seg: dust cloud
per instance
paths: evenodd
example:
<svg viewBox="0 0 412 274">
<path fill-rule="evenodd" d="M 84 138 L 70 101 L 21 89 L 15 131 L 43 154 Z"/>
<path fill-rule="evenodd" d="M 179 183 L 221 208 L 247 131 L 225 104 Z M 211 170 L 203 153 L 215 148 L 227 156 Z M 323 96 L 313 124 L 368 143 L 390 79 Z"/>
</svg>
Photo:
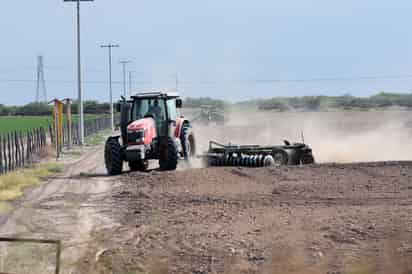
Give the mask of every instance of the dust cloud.
<svg viewBox="0 0 412 274">
<path fill-rule="evenodd" d="M 302 142 L 302 133 L 305 142 L 312 147 L 316 161 L 320 163 L 331 162 L 339 163 L 402 160 L 412 160 L 412 112 L 406 111 L 378 111 L 314 112 L 242 112 L 238 111 L 230 113 L 228 122 L 225 126 L 211 125 L 207 126 L 195 125 L 195 130 L 199 152 L 207 151 L 209 139 L 223 143 L 244 144 L 277 145 L 283 144 L 284 139 L 294 142 Z"/>
</svg>

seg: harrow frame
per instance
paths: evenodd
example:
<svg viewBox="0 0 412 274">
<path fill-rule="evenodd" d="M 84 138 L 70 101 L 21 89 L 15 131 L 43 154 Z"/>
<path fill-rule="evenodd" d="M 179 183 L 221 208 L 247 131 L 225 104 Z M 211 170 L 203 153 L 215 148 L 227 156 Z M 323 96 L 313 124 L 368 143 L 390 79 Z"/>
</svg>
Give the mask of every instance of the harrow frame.
<svg viewBox="0 0 412 274">
<path fill-rule="evenodd" d="M 283 165 L 296 165 L 311 164 L 315 162 L 313 157 L 312 150 L 309 146 L 303 143 L 291 143 L 285 140 L 283 145 L 271 146 L 249 145 L 234 145 L 230 143 L 227 145 L 222 144 L 215 141 L 209 141 L 209 149 L 206 155 L 208 164 L 210 166 L 239 166 L 260 167 L 274 165 L 278 166 Z"/>
</svg>

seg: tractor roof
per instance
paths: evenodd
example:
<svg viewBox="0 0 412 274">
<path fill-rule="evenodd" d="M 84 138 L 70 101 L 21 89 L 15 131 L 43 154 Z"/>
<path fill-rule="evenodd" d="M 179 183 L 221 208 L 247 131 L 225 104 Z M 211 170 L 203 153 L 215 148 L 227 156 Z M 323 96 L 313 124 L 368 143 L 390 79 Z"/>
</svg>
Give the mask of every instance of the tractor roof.
<svg viewBox="0 0 412 274">
<path fill-rule="evenodd" d="M 172 92 L 148 92 L 146 93 L 136 93 L 136 94 L 131 96 L 131 98 L 138 99 L 164 99 L 177 98 L 179 97 L 178 93 Z"/>
</svg>

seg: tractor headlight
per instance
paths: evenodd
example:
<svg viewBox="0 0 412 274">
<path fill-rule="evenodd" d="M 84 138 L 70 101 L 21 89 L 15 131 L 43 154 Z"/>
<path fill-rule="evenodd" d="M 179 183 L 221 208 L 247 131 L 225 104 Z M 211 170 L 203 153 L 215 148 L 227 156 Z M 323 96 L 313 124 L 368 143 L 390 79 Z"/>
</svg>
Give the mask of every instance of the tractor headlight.
<svg viewBox="0 0 412 274">
<path fill-rule="evenodd" d="M 138 129 L 140 130 L 132 131 L 128 131 L 127 134 L 127 139 L 129 143 L 142 143 L 144 142 L 145 132 L 143 129 Z"/>
</svg>

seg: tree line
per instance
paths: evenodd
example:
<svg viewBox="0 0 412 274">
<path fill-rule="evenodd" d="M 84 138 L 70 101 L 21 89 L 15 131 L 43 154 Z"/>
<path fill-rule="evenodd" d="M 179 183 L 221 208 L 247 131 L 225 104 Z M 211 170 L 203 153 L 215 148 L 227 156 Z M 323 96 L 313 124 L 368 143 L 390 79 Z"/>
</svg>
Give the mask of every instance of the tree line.
<svg viewBox="0 0 412 274">
<path fill-rule="evenodd" d="M 356 109 L 360 110 L 377 109 L 391 107 L 397 107 L 412 108 L 412 94 L 388 93 L 383 92 L 367 97 L 358 97 L 347 94 L 339 96 L 314 96 L 292 97 L 277 97 L 266 99 L 257 99 L 244 101 L 235 103 L 230 103 L 225 101 L 207 97 L 195 98 L 186 98 L 183 105 L 190 108 L 198 108 L 203 105 L 207 105 L 215 107 L 219 109 L 225 109 L 229 107 L 244 107 L 253 109 L 285 111 L 295 110 L 312 111 L 334 109 L 341 109 L 345 110 Z"/>
<path fill-rule="evenodd" d="M 264 99 L 245 101 L 236 105 L 254 107 L 263 110 L 275 110 L 279 111 L 300 110 L 312 111 L 334 109 L 342 109 L 347 110 L 356 109 L 361 110 L 376 109 L 392 107 L 397 107 L 412 108 L 412 94 L 387 93 L 383 92 L 369 97 L 356 97 L 348 94 L 340 96 L 314 96 L 292 97 L 279 97 L 268 99 Z"/>
<path fill-rule="evenodd" d="M 38 103 L 34 102 L 21 106 L 7 106 L 0 104 L 0 116 L 44 116 L 51 115 L 53 106 L 48 104 L 42 103 Z M 100 103 L 96 101 L 90 100 L 92 101 L 84 101 L 84 112 L 88 114 L 103 114 L 110 113 L 110 103 Z M 72 103 L 72 114 L 78 114 L 78 108 L 77 103 Z"/>
<path fill-rule="evenodd" d="M 292 97 L 276 97 L 268 99 L 259 99 L 240 102 L 232 104 L 223 100 L 206 97 L 195 98 L 191 97 L 185 98 L 183 105 L 186 108 L 199 108 L 202 106 L 210 106 L 223 110 L 233 106 L 255 108 L 262 110 L 275 110 L 279 111 L 298 110 L 314 111 L 332 109 L 346 109 L 344 110 L 357 109 L 363 110 L 392 107 L 399 107 L 412 108 L 412 93 L 408 94 L 390 93 L 382 92 L 369 97 L 358 97 L 347 94 L 339 96 L 314 96 Z M 0 104 L 0 116 L 16 115 L 25 116 L 42 116 L 50 115 L 52 110 L 52 105 L 41 103 L 30 103 L 22 106 L 7 106 Z M 84 112 L 88 114 L 106 114 L 110 113 L 110 103 L 101 103 L 92 100 L 84 102 Z M 78 111 L 77 104 L 73 102 L 72 109 L 72 113 L 77 115 Z"/>
</svg>

